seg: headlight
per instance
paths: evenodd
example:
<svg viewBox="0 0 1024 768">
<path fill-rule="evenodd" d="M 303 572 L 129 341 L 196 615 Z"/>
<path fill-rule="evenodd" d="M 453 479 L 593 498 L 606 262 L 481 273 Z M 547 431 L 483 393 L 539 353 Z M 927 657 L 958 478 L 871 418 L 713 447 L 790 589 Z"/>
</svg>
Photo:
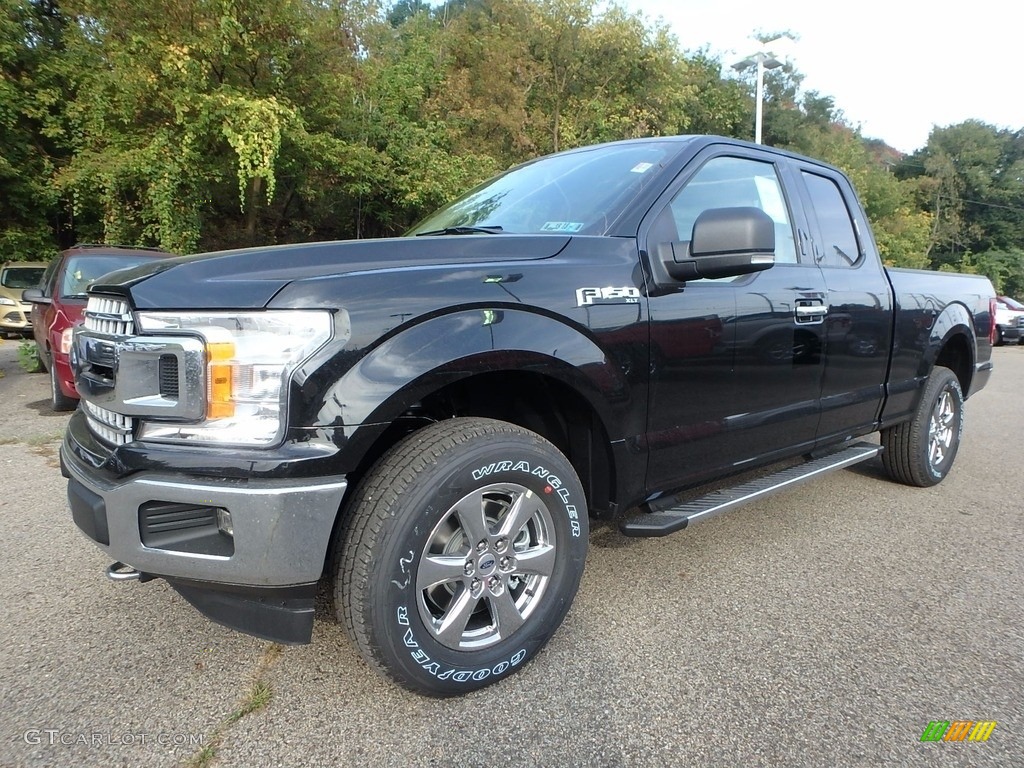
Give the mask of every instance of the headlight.
<svg viewBox="0 0 1024 768">
<path fill-rule="evenodd" d="M 200 442 L 220 444 L 269 445 L 278 439 L 281 430 L 288 382 L 293 371 L 332 337 L 332 315 L 324 311 L 293 311 L 289 310 L 240 313 L 194 313 L 144 312 L 136 314 L 138 326 L 142 331 L 171 335 L 179 331 L 201 337 L 205 348 L 205 419 L 197 424 L 142 422 L 139 439 Z"/>
<path fill-rule="evenodd" d="M 5 306 L 17 306 L 16 302 L 9 298 L 5 297 L 0 297 L 0 305 Z"/>
</svg>

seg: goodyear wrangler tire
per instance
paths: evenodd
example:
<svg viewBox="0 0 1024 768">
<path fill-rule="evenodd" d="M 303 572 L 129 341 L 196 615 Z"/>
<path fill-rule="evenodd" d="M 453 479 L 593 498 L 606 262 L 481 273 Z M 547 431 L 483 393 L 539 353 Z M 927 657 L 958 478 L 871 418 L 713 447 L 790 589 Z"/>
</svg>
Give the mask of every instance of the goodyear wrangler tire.
<svg viewBox="0 0 1024 768">
<path fill-rule="evenodd" d="M 363 656 L 379 670 L 410 690 L 433 696 L 454 696 L 489 685 L 523 668 L 559 627 L 578 589 L 588 545 L 587 507 L 581 485 L 568 459 L 539 435 L 510 424 L 481 418 L 460 418 L 434 424 L 405 438 L 374 466 L 357 488 L 342 535 L 340 564 L 335 595 L 338 613 Z"/>
<path fill-rule="evenodd" d="M 962 434 L 964 397 L 959 381 L 952 371 L 944 367 L 936 366 L 929 377 L 916 412 L 911 420 L 883 430 L 881 436 L 883 466 L 892 479 L 905 484 L 921 487 L 933 486 L 942 481 L 951 469 L 958 450 Z"/>
</svg>

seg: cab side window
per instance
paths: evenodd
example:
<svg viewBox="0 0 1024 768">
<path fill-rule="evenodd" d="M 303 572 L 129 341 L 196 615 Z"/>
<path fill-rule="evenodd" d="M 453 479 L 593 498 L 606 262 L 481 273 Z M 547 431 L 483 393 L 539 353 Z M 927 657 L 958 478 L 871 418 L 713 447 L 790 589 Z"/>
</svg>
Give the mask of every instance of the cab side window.
<svg viewBox="0 0 1024 768">
<path fill-rule="evenodd" d="M 708 161 L 687 183 L 669 204 L 670 220 L 655 223 L 655 231 L 667 231 L 674 223 L 679 240 L 690 241 L 694 223 L 699 215 L 709 209 L 736 207 L 756 207 L 765 212 L 775 223 L 776 239 L 775 263 L 796 263 L 797 259 L 793 228 L 774 164 L 740 157 L 717 157 Z M 667 212 L 658 218 L 667 217 Z"/>
<path fill-rule="evenodd" d="M 820 239 L 819 258 L 821 267 L 851 267 L 859 264 L 861 252 L 850 212 L 839 188 L 832 179 L 802 170 L 802 175 L 810 197 L 818 224 Z"/>
<path fill-rule="evenodd" d="M 41 279 L 39 286 L 44 297 L 51 298 L 54 291 L 55 273 L 61 260 L 59 255 L 49 263 Z"/>
</svg>

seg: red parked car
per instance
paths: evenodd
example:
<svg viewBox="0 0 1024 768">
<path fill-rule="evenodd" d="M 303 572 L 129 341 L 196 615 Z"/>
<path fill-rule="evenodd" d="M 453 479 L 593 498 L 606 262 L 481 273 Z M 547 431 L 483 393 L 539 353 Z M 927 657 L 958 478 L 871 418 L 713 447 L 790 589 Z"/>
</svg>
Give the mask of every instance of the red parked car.
<svg viewBox="0 0 1024 768">
<path fill-rule="evenodd" d="M 31 323 L 40 361 L 50 374 L 52 408 L 58 411 L 72 410 L 77 406 L 78 398 L 69 361 L 72 328 L 81 322 L 87 301 L 86 292 L 89 285 L 100 277 L 114 271 L 139 265 L 154 258 L 169 257 L 174 255 L 157 249 L 133 248 L 119 246 L 78 244 L 64 251 L 47 266 L 38 288 L 23 291 L 23 300 L 32 303 Z"/>
</svg>

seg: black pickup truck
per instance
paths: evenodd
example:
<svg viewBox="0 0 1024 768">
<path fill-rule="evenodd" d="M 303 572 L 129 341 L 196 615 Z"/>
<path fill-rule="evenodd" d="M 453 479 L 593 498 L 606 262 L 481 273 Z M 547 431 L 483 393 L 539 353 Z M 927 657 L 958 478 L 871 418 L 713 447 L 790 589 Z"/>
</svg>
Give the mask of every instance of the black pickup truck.
<svg viewBox="0 0 1024 768">
<path fill-rule="evenodd" d="M 75 335 L 72 352 L 80 401 L 60 450 L 74 522 L 115 561 L 107 573 L 115 581 L 164 579 L 206 616 L 240 630 L 288 644 L 310 641 L 317 584 L 331 580 L 338 615 L 369 662 L 403 686 L 429 695 L 454 695 L 492 683 L 520 669 L 556 631 L 573 600 L 584 566 L 590 519 L 611 519 L 631 536 L 658 536 L 801 480 L 878 455 L 891 477 L 908 485 L 933 486 L 949 472 L 960 442 L 964 399 L 984 386 L 990 372 L 993 288 L 985 278 L 884 268 L 855 192 L 842 172 L 805 157 L 725 138 L 684 136 L 620 142 L 565 152 L 518 166 L 466 194 L 400 238 L 269 247 L 176 258 L 114 273 L 91 287 L 85 325 Z M 713 481 L 718 489 L 702 497 L 692 491 Z"/>
</svg>

